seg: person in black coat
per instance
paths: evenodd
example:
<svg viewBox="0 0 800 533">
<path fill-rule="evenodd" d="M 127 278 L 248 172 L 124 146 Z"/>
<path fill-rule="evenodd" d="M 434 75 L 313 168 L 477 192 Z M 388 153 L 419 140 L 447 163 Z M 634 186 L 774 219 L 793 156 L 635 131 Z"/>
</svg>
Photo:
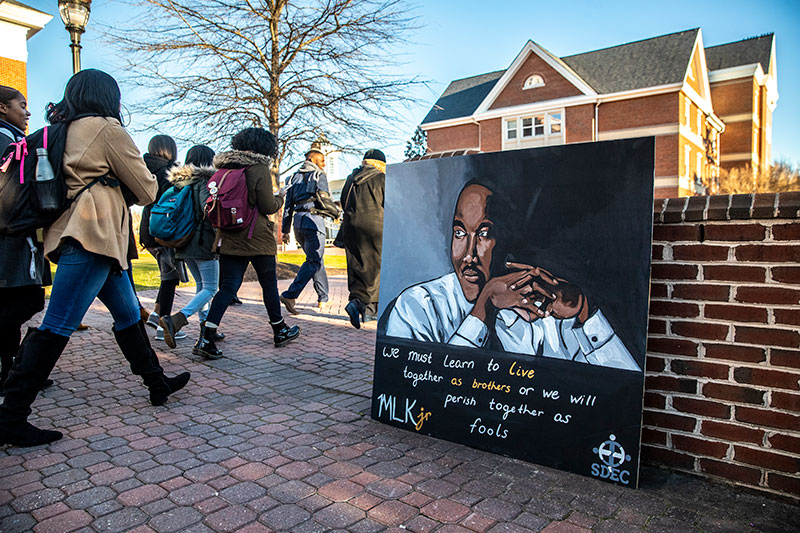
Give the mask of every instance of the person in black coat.
<svg viewBox="0 0 800 533">
<path fill-rule="evenodd" d="M 379 289 L 384 209 L 385 169 L 385 156 L 381 150 L 373 149 L 366 152 L 362 164 L 349 175 L 342 190 L 341 201 L 343 212 L 343 220 L 336 240 L 343 245 L 346 254 L 349 296 L 349 302 L 345 308 L 354 327 L 359 328 L 362 321 L 374 320 L 377 315 L 378 295 Z"/>
<path fill-rule="evenodd" d="M 44 259 L 41 243 L 35 234 L 20 237 L 0 236 L 0 395 L 20 345 L 22 325 L 44 308 L 45 296 L 43 285 L 51 285 L 49 262 Z M 0 85 L 0 155 L 4 152 L 8 145 L 24 138 L 30 114 L 25 97 L 16 89 Z M 45 386 L 52 384 L 52 380 L 47 379 Z"/>
<path fill-rule="evenodd" d="M 155 202 L 143 209 L 140 227 L 140 245 L 148 250 L 157 261 L 160 274 L 160 284 L 153 311 L 146 323 L 150 326 L 157 328 L 155 340 L 164 340 L 163 330 L 159 323 L 160 317 L 167 317 L 171 315 L 175 291 L 182 278 L 183 269 L 175 257 L 175 249 L 164 247 L 157 243 L 150 233 L 149 228 L 149 220 L 152 207 L 172 185 L 168 178 L 169 171 L 176 165 L 177 153 L 177 146 L 173 138 L 166 135 L 156 135 L 149 141 L 148 152 L 144 154 L 143 158 L 148 169 L 156 177 L 158 184 L 158 190 Z M 175 338 L 185 338 L 186 334 L 178 331 Z"/>
</svg>

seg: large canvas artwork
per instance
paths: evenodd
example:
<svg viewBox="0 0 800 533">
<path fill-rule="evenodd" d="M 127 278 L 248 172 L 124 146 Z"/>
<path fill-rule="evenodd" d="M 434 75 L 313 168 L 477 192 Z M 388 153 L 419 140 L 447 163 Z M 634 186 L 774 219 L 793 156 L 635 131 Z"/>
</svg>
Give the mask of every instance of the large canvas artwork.
<svg viewBox="0 0 800 533">
<path fill-rule="evenodd" d="M 647 323 L 653 200 L 654 140 L 646 138 L 542 148 L 420 161 L 390 166 L 387 172 L 380 303 L 372 407 L 373 419 L 428 435 L 629 486 L 637 486 Z"/>
</svg>

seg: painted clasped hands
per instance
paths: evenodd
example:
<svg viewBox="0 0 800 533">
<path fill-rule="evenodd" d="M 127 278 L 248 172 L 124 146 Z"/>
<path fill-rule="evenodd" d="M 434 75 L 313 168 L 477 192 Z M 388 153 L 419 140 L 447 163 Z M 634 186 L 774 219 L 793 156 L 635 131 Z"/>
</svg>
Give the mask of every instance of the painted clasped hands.
<svg viewBox="0 0 800 533">
<path fill-rule="evenodd" d="M 588 317 L 589 311 L 588 303 L 580 288 L 562 279 L 556 277 L 543 268 L 520 263 L 506 262 L 506 266 L 511 272 L 489 279 L 478 296 L 471 314 L 485 323 L 495 310 L 512 309 L 525 320 L 529 322 L 549 316 L 561 319 L 576 318 L 579 323 L 583 323 Z"/>
</svg>

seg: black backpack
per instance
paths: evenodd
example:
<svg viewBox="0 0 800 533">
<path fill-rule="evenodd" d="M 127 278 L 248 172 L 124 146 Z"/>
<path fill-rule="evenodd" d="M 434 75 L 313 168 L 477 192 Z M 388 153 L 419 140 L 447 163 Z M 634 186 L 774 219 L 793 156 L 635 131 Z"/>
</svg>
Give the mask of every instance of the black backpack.
<svg viewBox="0 0 800 533">
<path fill-rule="evenodd" d="M 47 228 L 65 212 L 74 200 L 83 192 L 99 181 L 103 182 L 105 176 L 87 184 L 71 200 L 67 196 L 67 188 L 62 166 L 68 123 L 56 123 L 36 131 L 17 142 L 9 145 L 0 157 L 0 235 L 17 236 L 27 235 L 39 228 Z M 37 157 L 36 148 L 46 148 L 55 180 L 36 182 Z"/>
</svg>

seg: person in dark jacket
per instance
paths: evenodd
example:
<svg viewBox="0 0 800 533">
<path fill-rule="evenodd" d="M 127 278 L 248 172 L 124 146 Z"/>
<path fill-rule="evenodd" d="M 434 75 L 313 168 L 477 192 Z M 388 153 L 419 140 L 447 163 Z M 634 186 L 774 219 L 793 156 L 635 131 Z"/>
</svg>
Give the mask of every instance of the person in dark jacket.
<svg viewBox="0 0 800 533">
<path fill-rule="evenodd" d="M 155 339 L 164 341 L 163 330 L 159 323 L 159 318 L 171 315 L 175 291 L 181 279 L 182 269 L 175 256 L 175 249 L 161 246 L 149 232 L 149 219 L 153 204 L 158 202 L 161 197 L 172 185 L 167 177 L 171 169 L 176 166 L 177 152 L 177 145 L 172 137 L 165 135 L 157 135 L 150 139 L 148 146 L 148 152 L 144 154 L 143 158 L 148 169 L 156 178 L 158 185 L 158 192 L 154 203 L 145 207 L 142 213 L 140 228 L 140 245 L 146 248 L 151 255 L 157 260 L 160 274 L 160 284 L 155 303 L 154 311 L 148 319 L 147 324 L 157 329 Z M 186 334 L 182 332 L 175 334 L 180 338 L 185 338 Z"/>
<path fill-rule="evenodd" d="M 302 248 L 306 257 L 295 278 L 288 288 L 279 297 L 291 315 L 298 313 L 295 306 L 296 300 L 309 281 L 313 279 L 313 285 L 318 297 L 318 307 L 322 310 L 328 303 L 328 281 L 323 261 L 326 233 L 323 217 L 310 211 L 314 208 L 314 196 L 317 190 L 329 192 L 327 177 L 323 171 L 325 167 L 325 157 L 315 142 L 306 154 L 306 160 L 298 171 L 286 181 L 286 195 L 282 223 L 283 242 L 288 243 L 290 230 L 293 224 L 295 237 Z"/>
<path fill-rule="evenodd" d="M 263 299 L 274 334 L 274 343 L 277 348 L 300 336 L 300 327 L 288 326 L 282 316 L 277 284 L 276 263 L 277 247 L 275 225 L 267 216 L 279 212 L 284 199 L 273 193 L 270 167 L 277 152 L 277 141 L 272 133 L 262 128 L 247 128 L 234 136 L 232 140 L 232 151 L 217 154 L 214 159 L 214 166 L 219 169 L 245 169 L 245 174 L 249 206 L 257 208 L 258 212 L 253 229 L 249 227 L 233 230 L 218 230 L 214 241 L 220 255 L 220 268 L 223 280 L 219 291 L 213 299 L 203 333 L 192 352 L 210 359 L 223 356 L 214 343 L 217 329 L 224 314 L 241 284 L 248 264 L 252 264 L 261 286 Z"/>
<path fill-rule="evenodd" d="M 336 240 L 343 244 L 346 252 L 349 301 L 345 308 L 354 327 L 359 328 L 362 321 L 374 320 L 377 314 L 380 274 L 384 209 L 385 171 L 385 155 L 380 150 L 372 149 L 365 153 L 362 165 L 355 169 L 347 178 L 341 193 L 343 220 Z"/>
<path fill-rule="evenodd" d="M 0 236 L 0 396 L 20 345 L 22 325 L 44 308 L 45 296 L 43 285 L 50 285 L 50 265 L 44 258 L 42 244 L 35 234 L 20 237 Z M 12 143 L 17 142 L 24 138 L 30 114 L 25 97 L 18 90 L 5 86 L 0 86 L 0 154 Z M 51 385 L 52 381 L 48 379 L 44 385 Z"/>
<path fill-rule="evenodd" d="M 215 151 L 204 145 L 196 145 L 187 152 L 184 166 L 173 168 L 167 177 L 175 188 L 191 187 L 195 216 L 200 222 L 191 239 L 184 247 L 177 249 L 175 256 L 177 260 L 183 260 L 189 269 L 196 284 L 196 295 L 178 312 L 170 316 L 162 316 L 159 323 L 163 329 L 165 342 L 171 347 L 175 348 L 175 336 L 188 322 L 189 317 L 198 312 L 202 327 L 207 317 L 207 305 L 218 291 L 219 265 L 217 254 L 212 249 L 214 238 L 214 230 L 210 222 L 204 215 L 206 201 L 209 197 L 208 182 L 215 171 L 212 165 Z M 218 332 L 216 340 L 220 340 L 225 337 Z"/>
</svg>

